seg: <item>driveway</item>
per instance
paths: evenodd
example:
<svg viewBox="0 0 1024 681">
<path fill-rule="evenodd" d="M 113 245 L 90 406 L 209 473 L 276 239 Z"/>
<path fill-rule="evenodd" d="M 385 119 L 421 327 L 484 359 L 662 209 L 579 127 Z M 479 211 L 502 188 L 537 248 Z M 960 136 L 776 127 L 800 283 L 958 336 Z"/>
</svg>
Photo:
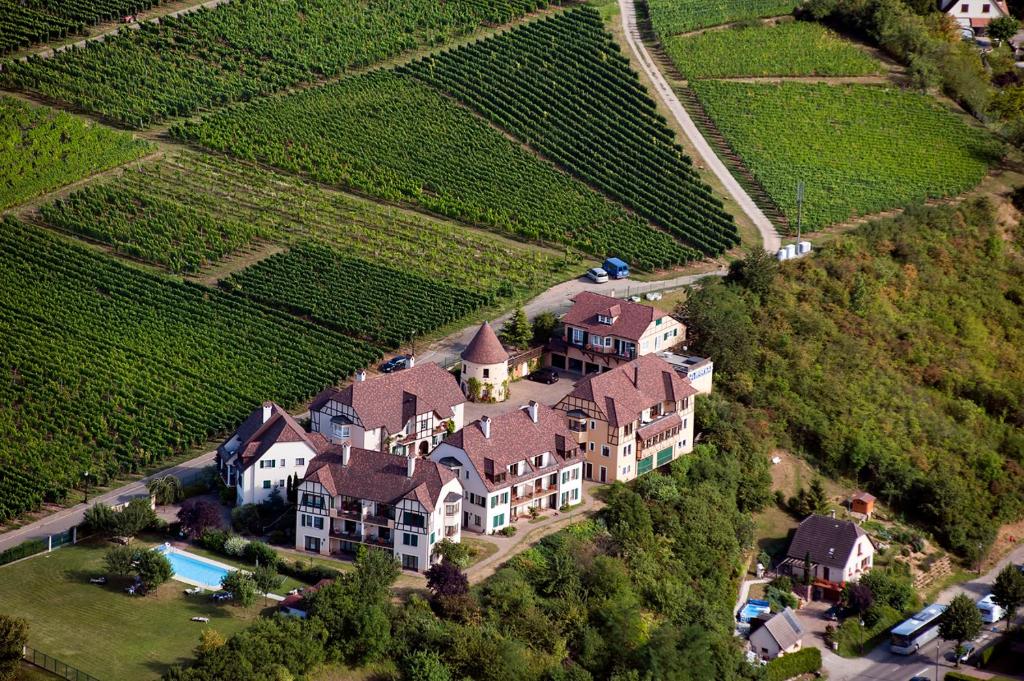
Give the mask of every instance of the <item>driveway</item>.
<svg viewBox="0 0 1024 681">
<path fill-rule="evenodd" d="M 524 379 L 510 383 L 509 388 L 510 395 L 508 399 L 499 403 L 479 403 L 467 402 L 464 409 L 464 422 L 469 423 L 484 415 L 495 416 L 511 412 L 520 407 L 526 405 L 532 400 L 547 406 L 553 406 L 573 389 L 578 378 L 574 376 L 563 375 L 556 383 L 549 385 Z"/>
</svg>

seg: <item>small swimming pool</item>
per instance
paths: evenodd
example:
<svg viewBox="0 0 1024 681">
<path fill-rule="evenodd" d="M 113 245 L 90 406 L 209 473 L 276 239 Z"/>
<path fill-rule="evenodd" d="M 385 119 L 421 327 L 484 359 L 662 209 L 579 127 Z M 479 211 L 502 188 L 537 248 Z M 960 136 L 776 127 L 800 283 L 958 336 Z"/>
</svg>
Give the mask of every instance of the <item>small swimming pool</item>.
<svg viewBox="0 0 1024 681">
<path fill-rule="evenodd" d="M 166 555 L 174 570 L 173 578 L 179 581 L 213 590 L 220 589 L 221 579 L 231 571 L 225 566 L 184 551 L 165 545 L 154 549 Z"/>
<path fill-rule="evenodd" d="M 755 599 L 749 599 L 747 603 L 741 609 L 738 616 L 738 621 L 745 623 L 756 617 L 761 613 L 770 612 L 770 605 L 767 601 Z"/>
</svg>

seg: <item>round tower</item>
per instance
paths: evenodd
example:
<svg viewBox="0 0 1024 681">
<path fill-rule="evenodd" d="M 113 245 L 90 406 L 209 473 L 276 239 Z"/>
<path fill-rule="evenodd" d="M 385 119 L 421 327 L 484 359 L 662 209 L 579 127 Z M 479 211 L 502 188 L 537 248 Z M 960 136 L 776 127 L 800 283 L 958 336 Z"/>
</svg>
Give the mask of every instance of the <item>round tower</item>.
<svg viewBox="0 0 1024 681">
<path fill-rule="evenodd" d="M 471 402 L 499 402 L 507 399 L 509 378 L 508 364 L 509 356 L 489 323 L 485 320 L 472 340 L 461 355 L 462 367 L 460 382 L 464 393 Z"/>
</svg>

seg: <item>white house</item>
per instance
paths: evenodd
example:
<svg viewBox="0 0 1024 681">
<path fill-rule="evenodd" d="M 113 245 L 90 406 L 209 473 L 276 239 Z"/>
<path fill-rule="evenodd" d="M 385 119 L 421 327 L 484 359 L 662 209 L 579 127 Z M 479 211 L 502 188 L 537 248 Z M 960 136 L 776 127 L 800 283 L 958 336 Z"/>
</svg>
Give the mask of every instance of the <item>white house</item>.
<svg viewBox="0 0 1024 681">
<path fill-rule="evenodd" d="M 853 522 L 820 515 L 811 515 L 800 523 L 789 546 L 787 557 L 779 567 L 780 572 L 802 580 L 805 570 L 805 563 L 810 560 L 812 584 L 816 595 L 827 600 L 837 600 L 845 583 L 856 581 L 873 566 L 874 545 L 865 531 Z"/>
<path fill-rule="evenodd" d="M 749 637 L 749 643 L 751 650 L 763 660 L 770 660 L 783 655 L 799 651 L 802 646 L 802 637 L 804 632 L 791 608 L 787 607 L 781 612 L 777 613 L 752 632 Z"/>
<path fill-rule="evenodd" d="M 1000 17 L 1011 16 L 1004 0 L 942 0 L 940 4 L 941 10 L 953 18 L 962 29 L 969 30 L 976 34 L 985 34 L 988 26 L 992 20 Z"/>
<path fill-rule="evenodd" d="M 296 482 L 304 476 L 310 461 L 329 444 L 320 434 L 306 432 L 288 412 L 273 402 L 265 402 L 261 407 L 253 411 L 232 436 L 217 448 L 217 466 L 225 485 L 237 488 L 236 504 L 260 503 L 268 499 L 275 489 L 279 489 L 283 497 L 289 476 Z"/>
<path fill-rule="evenodd" d="M 410 454 L 424 456 L 448 434 L 462 428 L 465 399 L 454 376 L 437 364 L 424 363 L 405 370 L 368 380 L 364 371 L 357 372 L 355 381 L 344 389 L 331 388 L 321 393 L 311 404 L 311 431 L 324 434 L 333 444 L 349 443 L 352 447 L 403 455 Z"/>
<path fill-rule="evenodd" d="M 431 454 L 430 459 L 451 469 L 461 482 L 466 494 L 462 520 L 463 528 L 490 534 L 507 526 L 521 516 L 529 514 L 529 508 L 554 509 L 578 503 L 582 500 L 582 452 L 565 425 L 562 413 L 532 401 L 528 405 L 493 418 L 485 416 L 444 440 Z"/>
<path fill-rule="evenodd" d="M 296 523 L 296 549 L 326 555 L 354 555 L 361 546 L 392 552 L 406 570 L 423 571 L 434 561 L 433 549 L 443 538 L 459 543 L 461 536 L 462 485 L 450 470 L 432 461 L 352 447 L 348 443 L 331 447 L 313 461 L 305 478 L 298 487 Z"/>
</svg>

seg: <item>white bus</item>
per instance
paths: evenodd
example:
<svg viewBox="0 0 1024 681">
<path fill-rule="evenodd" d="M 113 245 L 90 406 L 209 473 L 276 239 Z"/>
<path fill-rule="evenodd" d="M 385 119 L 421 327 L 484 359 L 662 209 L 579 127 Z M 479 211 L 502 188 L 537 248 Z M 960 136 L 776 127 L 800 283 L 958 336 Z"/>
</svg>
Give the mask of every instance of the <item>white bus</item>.
<svg viewBox="0 0 1024 681">
<path fill-rule="evenodd" d="M 908 655 L 915 653 L 922 647 L 937 637 L 940 618 L 948 606 L 940 604 L 933 604 L 891 630 L 890 650 L 894 653 Z"/>
<path fill-rule="evenodd" d="M 983 623 L 989 624 L 994 623 L 1002 619 L 1006 616 L 1005 610 L 998 604 L 994 602 L 992 593 L 977 602 L 977 607 L 981 614 Z"/>
</svg>

